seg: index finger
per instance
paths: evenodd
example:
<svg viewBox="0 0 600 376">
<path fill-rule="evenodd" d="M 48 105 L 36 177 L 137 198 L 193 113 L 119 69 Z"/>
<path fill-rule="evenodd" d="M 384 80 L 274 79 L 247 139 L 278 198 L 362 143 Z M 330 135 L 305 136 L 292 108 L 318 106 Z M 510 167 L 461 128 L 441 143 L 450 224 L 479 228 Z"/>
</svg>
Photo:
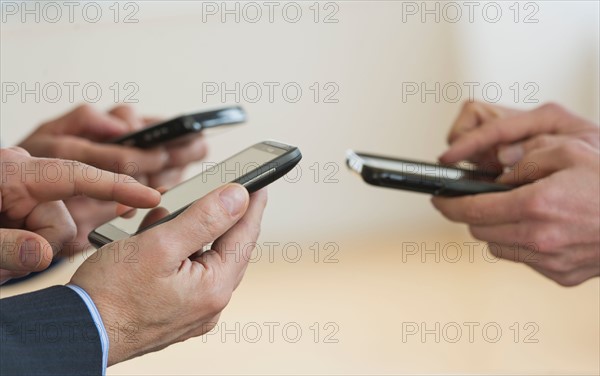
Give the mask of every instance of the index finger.
<svg viewBox="0 0 600 376">
<path fill-rule="evenodd" d="M 450 147 L 439 159 L 444 163 L 455 163 L 468 158 L 473 155 L 486 151 L 495 146 L 502 144 L 512 143 L 537 134 L 555 132 L 558 128 L 558 120 L 554 111 L 550 111 L 548 106 L 543 106 L 535 110 L 521 113 L 508 117 L 495 119 L 488 122 L 457 139 Z"/>
<path fill-rule="evenodd" d="M 56 159 L 37 158 L 29 162 L 27 170 L 22 172 L 29 193 L 35 198 L 41 201 L 48 201 L 63 200 L 75 196 L 82 195 L 100 200 L 115 201 L 128 206 L 144 208 L 156 206 L 160 201 L 160 193 L 152 188 L 144 186 L 131 177 L 126 175 L 109 172 L 80 162 Z M 34 171 L 36 174 L 28 174 L 27 171 Z"/>
<path fill-rule="evenodd" d="M 452 144 L 453 142 L 464 134 L 469 132 L 481 125 L 483 123 L 500 116 L 500 109 L 495 106 L 478 102 L 470 102 L 465 102 L 458 116 L 452 125 L 447 137 L 448 144 Z"/>
<path fill-rule="evenodd" d="M 472 225 L 491 225 L 518 222 L 522 216 L 523 198 L 527 192 L 525 192 L 528 187 L 523 187 L 506 192 L 488 193 L 449 198 L 438 196 L 434 196 L 431 201 L 435 208 L 441 212 L 445 217 L 452 221 L 464 223 Z"/>
</svg>

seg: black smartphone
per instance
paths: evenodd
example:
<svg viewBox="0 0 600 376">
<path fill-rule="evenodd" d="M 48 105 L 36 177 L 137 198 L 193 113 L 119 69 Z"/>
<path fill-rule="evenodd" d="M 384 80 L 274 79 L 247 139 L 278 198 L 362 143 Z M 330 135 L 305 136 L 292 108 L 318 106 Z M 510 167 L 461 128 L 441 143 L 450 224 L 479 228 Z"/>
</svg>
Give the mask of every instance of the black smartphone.
<svg viewBox="0 0 600 376">
<path fill-rule="evenodd" d="M 214 165 L 197 175 L 177 185 L 162 195 L 161 203 L 159 207 L 151 209 L 136 209 L 129 218 L 118 217 L 100 226 L 90 233 L 88 238 L 93 245 L 100 247 L 111 242 L 129 237 L 172 219 L 181 213 L 196 200 L 222 185 L 232 182 L 241 184 L 251 193 L 279 179 L 292 169 L 302 158 L 301 152 L 297 147 L 274 141 L 265 141 L 251 146 L 220 163 Z M 154 215 L 160 211 L 160 216 Z"/>
<path fill-rule="evenodd" d="M 497 174 L 485 171 L 464 169 L 450 166 L 445 166 L 422 162 L 357 152 L 349 150 L 346 156 L 346 161 L 349 168 L 359 174 L 365 182 L 378 186 L 412 191 L 444 196 L 456 196 L 483 193 L 506 191 L 515 187 L 494 182 Z"/>
<path fill-rule="evenodd" d="M 129 146 L 133 146 L 141 148 L 150 148 L 186 135 L 203 131 L 203 130 L 225 125 L 231 125 L 245 122 L 247 118 L 245 111 L 240 106 L 233 106 L 210 111 L 184 115 L 149 127 L 132 133 L 127 134 L 111 140 L 107 142 Z"/>
</svg>

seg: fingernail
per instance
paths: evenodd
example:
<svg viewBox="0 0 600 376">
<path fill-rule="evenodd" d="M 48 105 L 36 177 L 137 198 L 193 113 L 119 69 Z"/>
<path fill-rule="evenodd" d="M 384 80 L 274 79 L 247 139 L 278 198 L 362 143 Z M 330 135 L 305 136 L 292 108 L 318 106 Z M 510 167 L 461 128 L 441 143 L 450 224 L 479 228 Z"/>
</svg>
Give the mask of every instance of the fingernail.
<svg viewBox="0 0 600 376">
<path fill-rule="evenodd" d="M 500 148 L 497 155 L 498 160 L 505 166 L 512 166 L 521 160 L 524 154 L 524 150 L 521 144 L 517 144 L 505 146 Z"/>
<path fill-rule="evenodd" d="M 24 267 L 29 269 L 34 268 L 38 266 L 41 260 L 40 259 L 41 251 L 39 248 L 39 243 L 32 239 L 28 239 L 21 244 L 19 252 L 19 261 Z"/>
<path fill-rule="evenodd" d="M 241 212 L 245 205 L 247 196 L 245 190 L 242 186 L 235 184 L 237 185 L 230 185 L 220 193 L 220 199 L 229 214 L 235 216 Z"/>
</svg>

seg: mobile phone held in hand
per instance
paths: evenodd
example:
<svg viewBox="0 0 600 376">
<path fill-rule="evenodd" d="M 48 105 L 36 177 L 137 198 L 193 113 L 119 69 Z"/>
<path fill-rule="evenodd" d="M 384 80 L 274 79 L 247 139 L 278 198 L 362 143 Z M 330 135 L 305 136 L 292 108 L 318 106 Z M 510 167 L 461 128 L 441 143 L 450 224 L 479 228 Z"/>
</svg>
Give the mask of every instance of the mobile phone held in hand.
<svg viewBox="0 0 600 376">
<path fill-rule="evenodd" d="M 349 150 L 346 155 L 347 166 L 362 177 L 365 182 L 372 185 L 424 193 L 442 196 L 457 196 L 483 193 L 507 191 L 515 187 L 494 182 L 496 175 L 483 171 L 443 166 L 430 163 L 401 159 L 358 152 Z"/>
<path fill-rule="evenodd" d="M 187 135 L 222 126 L 238 124 L 245 122 L 247 118 L 245 111 L 240 106 L 233 106 L 215 110 L 179 116 L 173 119 L 118 137 L 108 142 L 112 143 L 141 148 L 150 148 Z"/>
<path fill-rule="evenodd" d="M 194 202 L 220 186 L 230 183 L 238 183 L 242 185 L 251 193 L 279 179 L 292 169 L 302 158 L 301 152 L 297 147 L 274 141 L 263 141 L 245 149 L 222 162 L 211 167 L 199 174 L 177 185 L 162 195 L 161 203 L 159 207 L 151 209 L 135 209 L 132 216 L 116 218 L 100 226 L 90 233 L 88 237 L 91 243 L 99 247 L 114 241 L 126 238 L 158 225 L 174 218 Z"/>
</svg>

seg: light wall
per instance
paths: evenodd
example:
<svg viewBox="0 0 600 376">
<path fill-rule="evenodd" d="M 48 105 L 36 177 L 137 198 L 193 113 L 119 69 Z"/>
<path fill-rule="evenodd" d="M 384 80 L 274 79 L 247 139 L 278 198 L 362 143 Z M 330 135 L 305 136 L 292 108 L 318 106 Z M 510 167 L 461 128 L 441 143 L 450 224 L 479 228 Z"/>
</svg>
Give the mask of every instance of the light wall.
<svg viewBox="0 0 600 376">
<path fill-rule="evenodd" d="M 299 2 L 303 15 L 297 24 L 287 21 L 280 11 L 287 3 L 278 3 L 272 24 L 265 12 L 259 22 L 236 21 L 205 13 L 222 3 L 147 1 L 122 10 L 116 23 L 109 2 L 103 5 L 104 16 L 96 23 L 88 23 L 76 12 L 76 23 L 23 22 L 12 16 L 1 24 L 1 81 L 34 84 L 60 83 L 65 91 L 56 104 L 42 97 L 38 104 L 30 95 L 23 101 L 18 95 L 3 97 L 0 117 L 2 145 L 12 145 L 43 121 L 62 114 L 84 99 L 78 89 L 71 104 L 63 82 L 96 83 L 104 90 L 96 106 L 107 109 L 116 104 L 110 87 L 117 81 L 120 95 L 131 93 L 124 85 L 131 82 L 139 90 L 132 96 L 140 113 L 167 116 L 235 103 L 235 97 L 203 96 L 203 83 L 225 84 L 229 88 L 257 82 L 263 89 L 263 97 L 255 103 L 240 98 L 251 119 L 247 124 L 209 137 L 210 151 L 207 161 L 218 161 L 255 142 L 272 138 L 297 145 L 305 155 L 297 175 L 270 187 L 270 201 L 260 241 L 296 242 L 307 246 L 315 242 L 338 244 L 340 257 L 350 260 L 323 274 L 308 262 L 289 276 L 283 272 L 290 263 L 270 263 L 259 270 L 295 282 L 279 294 L 263 289 L 270 284 L 251 270 L 238 301 L 252 305 L 253 296 L 267 302 L 270 292 L 291 306 L 299 299 L 305 309 L 298 311 L 311 318 L 312 297 L 329 316 L 328 321 L 346 317 L 334 308 L 341 296 L 340 310 L 352 310 L 352 286 L 334 281 L 352 281 L 352 274 L 365 270 L 367 287 L 371 278 L 390 278 L 392 285 L 408 283 L 416 289 L 392 296 L 379 289 L 359 311 L 372 310 L 371 320 L 392 319 L 414 299 L 427 300 L 434 285 L 442 302 L 413 306 L 437 312 L 448 308 L 445 296 L 457 296 L 474 311 L 458 309 L 453 320 L 494 319 L 495 297 L 486 295 L 483 286 L 504 286 L 506 275 L 518 277 L 512 284 L 531 283 L 539 289 L 511 300 L 511 290 L 496 290 L 497 298 L 516 316 L 529 295 L 544 291 L 529 316 L 549 327 L 565 329 L 574 318 L 543 313 L 563 304 L 559 299 L 577 300 L 578 310 L 590 312 L 567 342 L 584 350 L 581 358 L 558 360 L 567 347 L 559 341 L 564 331 L 545 331 L 546 341 L 527 356 L 530 347 L 511 350 L 526 353 L 511 366 L 511 359 L 496 360 L 494 346 L 478 347 L 480 362 L 457 355 L 474 347 L 451 347 L 435 354 L 454 354 L 443 359 L 427 359 L 431 347 L 402 346 L 402 362 L 394 361 L 394 337 L 369 332 L 363 319 L 347 320 L 343 335 L 356 347 L 336 347 L 326 358 L 318 356 L 319 347 L 302 348 L 310 354 L 294 356 L 294 349 L 277 348 L 281 361 L 252 363 L 245 347 L 234 344 L 222 351 L 247 354 L 248 368 L 225 361 L 209 365 L 210 372 L 288 373 L 363 372 L 401 373 L 406 372 L 598 372 L 598 309 L 598 278 L 572 290 L 563 289 L 520 266 L 505 263 L 484 276 L 474 270 L 480 263 L 459 268 L 409 269 L 417 272 L 402 276 L 395 274 L 393 264 L 401 242 L 434 243 L 469 240 L 462 226 L 448 223 L 430 206 L 428 196 L 369 187 L 345 168 L 344 153 L 347 148 L 433 161 L 445 148 L 445 135 L 460 106 L 453 96 L 407 95 L 406 89 L 412 85 L 459 85 L 463 90 L 462 100 L 468 99 L 468 83 L 476 83 L 475 98 L 484 99 L 481 87 L 492 85 L 503 89 L 498 103 L 528 109 L 539 104 L 524 102 L 524 95 L 536 91 L 530 100 L 560 102 L 598 123 L 598 4 L 594 2 L 536 2 L 534 9 L 521 2 L 518 23 L 508 2 L 496 3 L 504 13 L 495 24 L 481 15 L 486 2 L 479 4 L 470 23 L 464 3 L 457 3 L 464 15 L 456 22 L 447 19 L 455 16 L 445 2 L 349 1 L 319 4 L 319 22 L 314 22 L 313 2 Z M 156 354 L 125 364 L 114 373 L 167 372 L 169 356 Z M 288 103 L 278 89 L 271 104 L 264 82 L 293 83 L 304 91 L 298 103 Z M 72 266 L 55 279 L 39 279 L 20 288 L 3 289 L 5 295 L 68 279 Z M 205 373 L 186 364 L 186 354 L 173 369 L 183 373 Z M 327 293 L 302 290 L 304 279 L 312 288 L 333 283 L 335 289 Z M 446 283 L 465 271 L 474 280 L 452 287 Z M 440 20 L 429 14 L 421 21 L 424 5 L 433 10 L 438 4 Z M 137 9 L 137 23 L 122 23 L 124 15 Z M 253 317 L 285 318 L 283 314 L 255 311 Z M 234 318 L 248 313 L 240 303 L 233 303 Z M 317 104 L 311 86 L 317 81 L 322 86 Z M 480 313 L 476 298 L 485 300 L 490 311 Z M 554 363 L 542 364 L 544 350 L 554 355 Z M 338 23 L 323 23 L 325 15 L 334 11 Z M 361 358 L 358 353 L 361 342 L 373 351 Z M 336 103 L 322 103 L 334 87 Z M 518 82 L 520 98 L 515 104 L 513 83 Z M 414 308 L 412 318 L 428 315 L 419 308 Z M 189 176 L 201 170 L 201 164 L 189 168 Z M 530 12 L 538 23 L 523 23 Z M 176 347 L 193 354 L 194 346 Z M 374 285 L 390 287 L 382 279 Z M 441 280 L 427 287 L 433 277 Z M 275 351 L 272 345 L 259 351 Z M 237 3 L 241 10 L 248 3 Z M 218 354 L 219 346 L 210 349 Z"/>
</svg>

